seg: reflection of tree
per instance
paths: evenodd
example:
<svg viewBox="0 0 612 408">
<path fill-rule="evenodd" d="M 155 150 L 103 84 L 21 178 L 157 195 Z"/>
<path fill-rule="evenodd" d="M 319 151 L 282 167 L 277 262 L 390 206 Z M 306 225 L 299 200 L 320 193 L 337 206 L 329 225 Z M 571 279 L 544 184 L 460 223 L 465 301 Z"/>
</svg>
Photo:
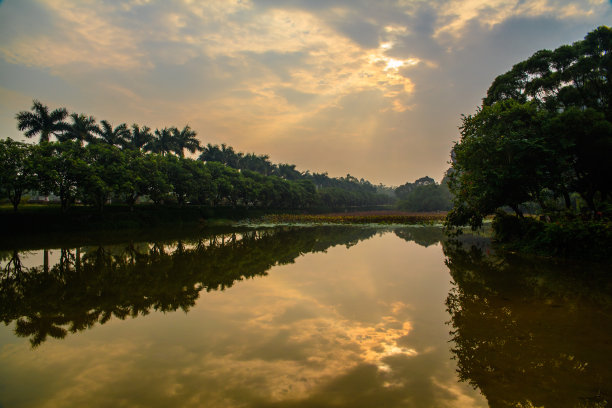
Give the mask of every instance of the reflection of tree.
<svg viewBox="0 0 612 408">
<path fill-rule="evenodd" d="M 612 287 L 608 272 L 557 264 L 540 260 L 528 260 L 515 257 L 486 257 L 477 249 L 465 251 L 446 243 L 444 249 L 449 267 L 456 286 L 446 299 L 453 327 L 454 354 L 457 359 L 460 378 L 481 390 L 492 407 L 516 406 L 561 407 L 590 406 L 605 407 L 612 402 Z"/>
<path fill-rule="evenodd" d="M 0 320 L 6 324 L 16 321 L 15 334 L 29 338 L 33 347 L 41 344 L 47 337 L 64 338 L 69 332 L 74 333 L 108 321 L 113 316 L 122 319 L 148 314 L 151 310 L 162 311 L 189 310 L 195 303 L 201 291 L 222 290 L 245 278 L 264 275 L 273 265 L 291 263 L 303 253 L 323 251 L 334 245 L 352 245 L 375 234 L 377 230 L 336 226 L 303 229 L 285 228 L 241 232 L 240 237 L 234 233 L 202 236 L 195 239 L 145 244 L 129 243 L 122 245 L 69 249 L 61 249 L 58 264 L 48 266 L 48 254 L 45 250 L 45 265 L 28 269 L 21 266 L 18 252 L 1 254 L 5 259 L 0 277 Z"/>
<path fill-rule="evenodd" d="M 409 242 L 412 241 L 422 246 L 427 247 L 435 244 L 444 240 L 444 233 L 441 228 L 433 227 L 408 227 L 406 228 L 397 229 L 393 231 L 398 237 Z"/>
</svg>

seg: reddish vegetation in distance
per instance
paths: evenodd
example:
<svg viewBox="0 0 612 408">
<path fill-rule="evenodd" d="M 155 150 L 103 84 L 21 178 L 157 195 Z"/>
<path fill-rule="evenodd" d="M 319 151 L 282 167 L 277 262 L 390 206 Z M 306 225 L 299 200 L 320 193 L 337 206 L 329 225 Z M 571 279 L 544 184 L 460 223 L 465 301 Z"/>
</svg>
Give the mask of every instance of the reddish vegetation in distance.
<svg viewBox="0 0 612 408">
<path fill-rule="evenodd" d="M 446 216 L 446 212 L 435 212 L 421 213 L 397 211 L 368 211 L 366 212 L 334 213 L 324 214 L 282 214 L 268 215 L 262 218 L 262 221 L 270 223 L 327 223 L 350 224 L 416 224 L 442 222 Z"/>
</svg>

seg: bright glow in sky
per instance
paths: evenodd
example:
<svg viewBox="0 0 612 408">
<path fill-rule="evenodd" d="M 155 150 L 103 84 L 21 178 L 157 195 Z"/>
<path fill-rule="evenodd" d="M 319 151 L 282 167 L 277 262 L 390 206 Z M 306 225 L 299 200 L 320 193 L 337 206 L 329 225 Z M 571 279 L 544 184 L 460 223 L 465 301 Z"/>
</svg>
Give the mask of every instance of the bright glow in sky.
<svg viewBox="0 0 612 408">
<path fill-rule="evenodd" d="M 612 6 L 608 0 L 401 0 L 377 2 L 363 0 L 293 1 L 265 0 L 132 0 L 128 1 L 60 0 L 7 0 L 0 3 L 0 137 L 20 138 L 13 115 L 29 108 L 35 97 L 52 108 L 63 107 L 117 124 L 124 122 L 158 127 L 191 125 L 203 143 L 227 143 L 239 151 L 270 154 L 272 161 L 294 163 L 300 170 L 327 171 L 333 176 L 350 175 L 397 186 L 427 174 L 439 180 L 446 168 L 452 142 L 457 140 L 461 114 L 475 111 L 493 78 L 536 51 L 578 41 L 596 26 L 612 22 Z"/>
</svg>

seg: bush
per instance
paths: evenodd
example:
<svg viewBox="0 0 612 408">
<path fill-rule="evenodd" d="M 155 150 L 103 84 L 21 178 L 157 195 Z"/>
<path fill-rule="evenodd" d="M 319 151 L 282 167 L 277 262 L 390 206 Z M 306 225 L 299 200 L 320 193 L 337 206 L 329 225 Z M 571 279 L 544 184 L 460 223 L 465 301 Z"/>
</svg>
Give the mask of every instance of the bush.
<svg viewBox="0 0 612 408">
<path fill-rule="evenodd" d="M 504 244 L 507 248 L 544 255 L 568 258 L 603 260 L 609 258 L 609 250 L 612 246 L 612 224 L 608 221 L 586 221 L 578 219 L 565 219 L 553 222 L 545 222 L 530 218 L 519 218 L 499 211 L 495 217 L 493 223 L 494 236 L 497 241 Z"/>
</svg>

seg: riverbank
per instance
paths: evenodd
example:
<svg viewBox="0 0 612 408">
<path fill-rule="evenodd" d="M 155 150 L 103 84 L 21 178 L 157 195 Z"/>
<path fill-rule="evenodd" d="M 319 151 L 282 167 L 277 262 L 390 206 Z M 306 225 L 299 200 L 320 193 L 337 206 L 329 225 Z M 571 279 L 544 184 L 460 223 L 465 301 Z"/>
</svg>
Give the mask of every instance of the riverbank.
<svg viewBox="0 0 612 408">
<path fill-rule="evenodd" d="M 62 235 L 66 237 L 73 235 L 84 236 L 91 235 L 102 236 L 106 233 L 124 232 L 133 235 L 139 235 L 147 231 L 174 230 L 200 230 L 206 228 L 216 228 L 240 226 L 245 227 L 263 224 L 275 225 L 314 224 L 397 224 L 404 225 L 441 223 L 445 213 L 413 213 L 390 211 L 375 211 L 314 213 L 323 209 L 313 210 L 306 214 L 304 210 L 257 209 L 242 207 L 170 206 L 137 206 L 131 211 L 128 206 L 116 205 L 108 205 L 102 214 L 88 206 L 75 206 L 63 215 L 57 205 L 42 205 L 30 204 L 21 206 L 17 213 L 8 207 L 0 207 L 0 222 L 3 227 L 4 232 L 0 238 L 0 243 L 5 244 L 18 240 L 25 241 L 42 236 Z"/>
<path fill-rule="evenodd" d="M 269 214 L 255 220 L 251 221 L 255 224 L 296 225 L 315 224 L 360 224 L 403 225 L 441 225 L 446 215 L 446 212 L 425 212 L 421 213 L 400 211 L 360 211 L 356 212 L 342 212 L 318 214 L 289 214 L 285 213 L 277 214 Z"/>
</svg>

